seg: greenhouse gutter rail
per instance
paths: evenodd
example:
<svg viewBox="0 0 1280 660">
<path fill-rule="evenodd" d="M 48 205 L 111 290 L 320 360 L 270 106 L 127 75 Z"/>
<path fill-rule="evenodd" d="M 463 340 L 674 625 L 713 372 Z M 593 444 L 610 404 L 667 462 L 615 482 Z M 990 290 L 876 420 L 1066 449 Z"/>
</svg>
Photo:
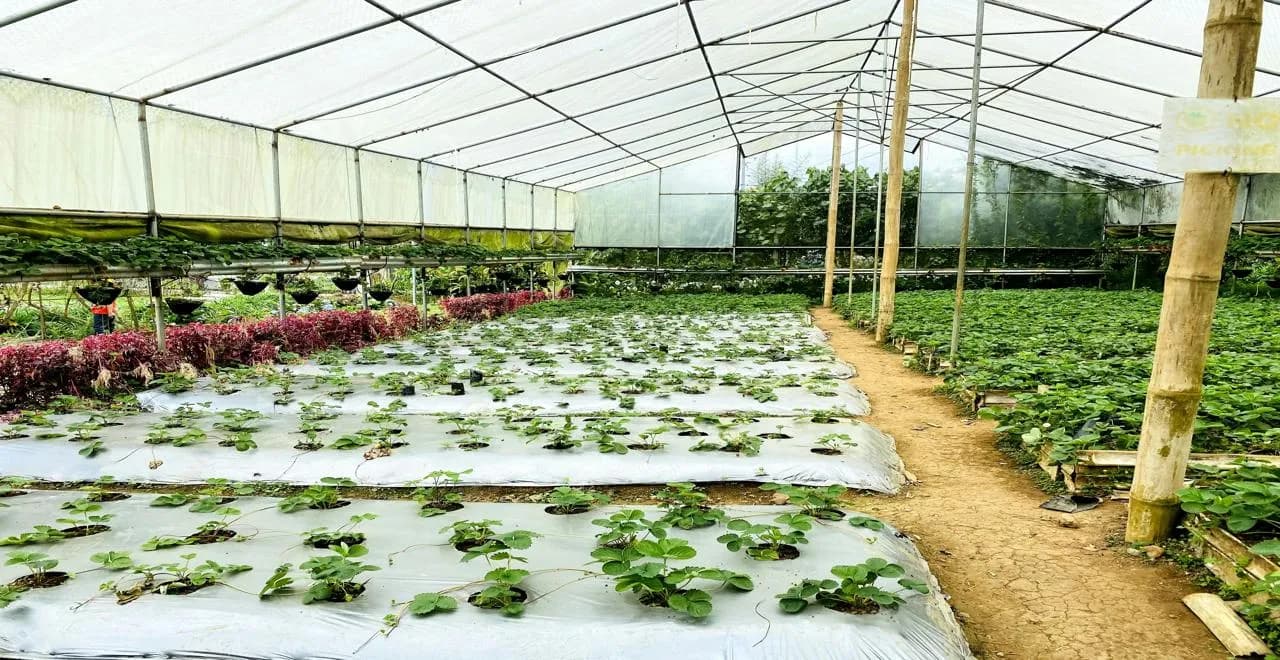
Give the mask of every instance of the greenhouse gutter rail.
<svg viewBox="0 0 1280 660">
<path fill-rule="evenodd" d="M 603 273 L 737 275 L 747 276 L 758 275 L 794 275 L 815 276 L 824 274 L 823 268 L 753 268 L 731 269 L 697 269 L 654 267 L 623 267 L 580 265 L 571 265 L 568 272 L 576 274 Z M 966 276 L 994 275 L 1028 276 L 1043 275 L 1103 275 L 1105 271 L 1100 269 L 1040 268 L 988 268 L 979 270 L 971 269 L 966 270 Z M 905 276 L 953 275 L 957 273 L 957 268 L 946 268 L 924 269 L 898 269 L 897 274 Z M 871 275 L 879 273 L 878 269 L 863 268 L 852 270 L 853 274 L 862 275 Z M 851 272 L 849 268 L 837 268 L 837 275 L 846 275 Z"/>
<path fill-rule="evenodd" d="M 0 283 L 43 282 L 106 278 L 122 279 L 152 277 L 175 277 L 192 275 L 221 276 L 242 274 L 248 272 L 260 274 L 311 273 L 338 272 L 344 269 L 371 270 L 386 268 L 405 268 L 538 263 L 552 261 L 572 261 L 575 257 L 571 254 L 546 254 L 535 256 L 521 256 L 472 259 L 465 258 L 401 257 L 370 258 L 348 257 L 309 259 L 252 259 L 228 263 L 205 261 L 193 261 L 189 266 L 179 269 L 142 269 L 120 266 L 91 267 L 80 265 L 57 265 L 37 266 L 37 272 L 21 274 L 0 275 Z"/>
</svg>

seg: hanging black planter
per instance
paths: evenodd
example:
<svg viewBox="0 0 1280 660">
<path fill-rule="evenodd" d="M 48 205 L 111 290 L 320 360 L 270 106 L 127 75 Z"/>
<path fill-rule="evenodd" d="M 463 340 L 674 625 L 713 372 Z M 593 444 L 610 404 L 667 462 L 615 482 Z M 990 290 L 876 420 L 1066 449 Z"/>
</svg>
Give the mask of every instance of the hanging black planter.
<svg viewBox="0 0 1280 660">
<path fill-rule="evenodd" d="M 345 277 L 337 276 L 330 279 L 339 290 L 347 292 L 354 291 L 360 284 L 360 279 L 355 277 Z"/>
<path fill-rule="evenodd" d="M 260 280 L 243 280 L 238 279 L 233 281 L 233 283 L 240 293 L 247 296 L 257 295 L 266 289 L 268 282 Z"/>
<path fill-rule="evenodd" d="M 1273 277 L 1266 281 L 1267 286 L 1274 289 L 1276 288 L 1280 288 L 1280 277 Z"/>
<path fill-rule="evenodd" d="M 75 292 L 88 302 L 94 305 L 108 305 L 115 301 L 122 292 L 121 288 L 113 286 L 89 286 L 85 287 L 75 287 Z"/>
<path fill-rule="evenodd" d="M 314 301 L 319 296 L 318 292 L 301 290 L 299 291 L 289 291 L 288 293 L 297 304 L 302 305 L 307 305 Z"/>
<path fill-rule="evenodd" d="M 1252 274 L 1253 270 L 1252 268 L 1237 268 L 1229 270 L 1232 276 L 1238 279 L 1243 279 L 1247 277 Z"/>
<path fill-rule="evenodd" d="M 185 298 L 166 298 L 165 302 L 171 312 L 181 317 L 187 317 L 191 315 L 203 305 L 204 301 L 199 299 Z"/>
<path fill-rule="evenodd" d="M 368 288 L 368 295 L 379 303 L 384 302 L 391 297 L 393 293 L 391 289 L 383 288 Z"/>
</svg>

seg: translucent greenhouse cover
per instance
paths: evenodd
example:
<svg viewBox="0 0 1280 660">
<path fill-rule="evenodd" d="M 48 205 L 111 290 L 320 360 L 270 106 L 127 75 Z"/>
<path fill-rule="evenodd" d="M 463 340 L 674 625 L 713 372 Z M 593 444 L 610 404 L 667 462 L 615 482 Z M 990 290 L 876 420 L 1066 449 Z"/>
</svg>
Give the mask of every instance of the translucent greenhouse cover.
<svg viewBox="0 0 1280 660">
<path fill-rule="evenodd" d="M 0 206 L 146 212 L 141 133 L 149 129 L 157 209 L 177 214 L 267 217 L 335 222 L 398 221 L 495 227 L 509 208 L 525 228 L 524 202 L 490 198 L 508 191 L 503 180 L 574 193 L 727 152 L 742 158 L 829 131 L 836 101 L 863 108 L 847 134 L 879 143 L 892 114 L 892 87 L 902 10 L 899 0 L 697 0 L 549 0 L 517 3 L 494 0 L 242 0 L 13 0 L 0 7 L 0 111 Z M 987 0 L 977 149 L 985 156 L 1076 180 L 1136 186 L 1177 182 L 1180 173 L 1160 171 L 1155 160 L 1163 100 L 1195 93 L 1207 0 Z M 907 149 L 926 142 L 963 149 L 968 127 L 975 0 L 921 0 L 913 65 Z M 661 197 L 636 202 L 634 237 L 681 247 L 722 244 L 728 198 L 682 199 L 658 186 Z M 1267 3 L 1254 94 L 1266 97 L 1280 92 L 1280 6 Z M 532 227 L 564 229 L 558 192 L 541 203 L 534 189 Z M 276 210 L 264 168 L 278 136 L 281 208 Z M 477 179 L 456 192 L 435 165 L 466 171 Z M 575 205 L 579 222 L 613 202 L 602 198 Z M 696 218 L 689 226 L 661 226 L 662 216 Z M 137 119 L 140 102 L 151 111 L 142 130 Z M 191 117 L 192 113 L 237 123 L 236 127 Z M 371 153 L 402 159 L 373 161 Z"/>
</svg>

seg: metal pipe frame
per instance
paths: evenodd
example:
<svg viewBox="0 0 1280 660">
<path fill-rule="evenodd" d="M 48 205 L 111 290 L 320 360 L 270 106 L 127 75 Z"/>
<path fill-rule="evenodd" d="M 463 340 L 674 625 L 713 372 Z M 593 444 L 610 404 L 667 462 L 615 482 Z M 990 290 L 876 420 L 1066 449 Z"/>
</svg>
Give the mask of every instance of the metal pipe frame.
<svg viewBox="0 0 1280 660">
<path fill-rule="evenodd" d="M 178 84 L 156 93 L 145 96 L 140 99 L 129 99 L 145 102 L 158 97 L 179 91 L 272 62 L 365 32 L 398 22 L 415 30 L 468 61 L 470 67 L 425 81 L 419 82 L 414 86 L 419 87 L 468 72 L 478 70 L 493 74 L 488 67 L 495 63 L 519 57 L 535 51 L 637 20 L 679 7 L 680 1 L 673 4 L 667 4 L 624 17 L 565 36 L 523 52 L 511 54 L 496 59 L 482 62 L 468 57 L 448 44 L 436 38 L 412 23 L 408 19 L 456 2 L 458 0 L 442 0 L 431 5 L 411 12 L 397 13 L 386 8 L 377 0 L 366 0 L 367 3 L 387 14 L 387 18 L 383 20 L 319 40 L 232 67 L 222 71 Z M 1027 35 L 1050 33 L 1068 33 L 1077 32 L 1090 34 L 1082 42 L 1050 62 L 1042 62 L 1022 56 L 988 48 L 991 52 L 1017 58 L 1028 63 L 1024 65 L 998 65 L 1010 68 L 1021 67 L 1034 67 L 1036 70 L 1010 84 L 993 86 L 997 92 L 981 102 L 986 105 L 1006 92 L 1014 91 L 1035 97 L 1039 95 L 1017 88 L 1017 86 L 1039 73 L 1052 68 L 1098 80 L 1102 82 L 1124 86 L 1145 92 L 1167 96 L 1167 93 L 1162 92 L 1131 83 L 1062 66 L 1060 62 L 1072 53 L 1102 34 L 1106 34 L 1137 43 L 1189 55 L 1198 55 L 1197 51 L 1179 46 L 1156 41 L 1114 30 L 1115 26 L 1149 4 L 1150 0 L 1144 0 L 1108 25 L 1100 27 L 1091 25 L 1053 14 L 1014 6 L 1007 2 L 993 0 L 993 4 L 1008 10 L 1015 11 L 1045 20 L 1058 22 L 1067 27 L 1061 29 L 1014 31 L 991 33 L 992 34 Z M 646 158 L 630 153 L 623 143 L 615 143 L 602 135 L 610 131 L 597 132 L 585 126 L 578 118 L 592 113 L 573 115 L 556 109 L 538 97 L 547 94 L 620 73 L 661 60 L 679 56 L 696 48 L 702 53 L 710 74 L 708 77 L 682 83 L 678 87 L 711 80 L 717 88 L 717 98 L 702 103 L 717 101 L 721 106 L 721 113 L 734 136 L 734 140 L 739 148 L 740 156 L 745 156 L 745 143 L 736 136 L 738 132 L 728 116 L 730 112 L 724 100 L 727 96 L 734 96 L 734 94 L 724 94 L 720 93 L 717 77 L 725 72 L 716 72 L 711 65 L 706 49 L 710 47 L 728 47 L 750 45 L 746 42 L 734 41 L 755 31 L 794 20 L 843 4 L 850 0 L 840 0 L 778 19 L 761 26 L 757 26 L 717 39 L 704 42 L 699 35 L 698 45 L 667 54 L 655 59 L 648 60 L 619 69 L 602 73 L 588 80 L 576 81 L 568 85 L 534 94 L 529 93 L 499 76 L 498 78 L 526 96 L 520 100 L 532 99 L 554 110 L 566 119 L 539 126 L 543 127 L 566 121 L 579 125 L 596 137 L 600 137 L 622 151 L 654 167 L 658 166 Z M 805 48 L 826 43 L 847 42 L 872 42 L 872 48 L 866 54 L 862 71 L 865 70 L 865 63 L 877 48 L 881 40 L 887 40 L 885 34 L 887 26 L 894 23 L 893 16 L 897 9 L 896 1 L 885 20 L 851 32 L 825 39 L 806 40 L 802 39 L 792 40 L 776 40 L 780 44 L 795 43 L 803 47 L 790 52 L 796 52 Z M 64 0 L 47 4 L 6 20 L 0 27 L 12 24 L 71 3 L 74 0 Z M 1039 156 L 1026 154 L 1029 158 L 1019 163 L 1037 160 L 1053 161 L 1047 159 L 1052 156 L 1071 151 L 1113 138 L 1110 136 L 1101 135 L 1099 140 L 1074 147 L 1066 147 L 1062 145 L 1052 145 L 1063 150 Z M 1089 111 L 1149 126 L 1153 126 L 1148 122 L 1142 122 L 1102 110 L 1080 106 L 1078 103 L 1068 103 L 1059 99 L 1041 97 L 1054 102 L 1066 104 Z M 963 38 L 973 35 L 955 34 L 932 34 L 922 31 L 919 38 L 940 38 L 964 43 Z M 873 37 L 856 37 L 851 34 L 871 27 L 878 24 L 882 25 L 880 33 Z M 350 106 L 354 107 L 414 88 L 408 87 L 387 92 L 376 98 L 364 99 Z M 349 108 L 344 107 L 325 111 L 318 115 L 301 120 L 279 128 L 286 128 L 303 122 L 338 112 Z M 919 139 L 926 139 L 950 126 L 960 119 L 956 119 L 940 128 L 935 128 Z M 739 72 L 743 75 L 781 75 L 783 72 Z M 825 92 L 812 93 L 801 91 L 785 93 L 790 96 L 797 96 L 803 94 L 811 94 L 815 96 L 824 96 Z M 690 4 L 686 2 L 686 10 L 696 31 L 697 29 Z M 619 168 L 615 170 L 597 174 L 590 179 L 600 179 L 624 168 Z M 1120 162 L 1101 156 L 1079 152 L 1092 158 L 1112 162 Z M 937 70 L 946 72 L 959 67 L 936 67 L 929 69 L 921 67 L 921 70 Z M 531 129 L 525 129 L 502 137 L 513 137 Z M 806 71 L 799 74 L 809 75 L 825 73 L 820 71 Z M 1156 174 L 1176 181 L 1177 177 L 1162 173 Z M 1280 75 L 1280 73 L 1266 69 L 1258 70 L 1273 75 Z M 497 109 L 510 104 L 508 103 L 483 110 L 481 112 Z M 209 117 L 198 112 L 180 111 L 197 116 Z M 639 124 L 657 118 L 661 115 L 640 120 Z M 1062 126 L 1068 129 L 1086 132 L 1074 126 Z M 990 146 L 1012 151 L 1002 145 L 990 144 Z M 699 143 L 687 148 L 694 149 L 707 143 Z M 452 118 L 447 121 L 455 121 L 469 115 Z M 80 89 L 83 91 L 101 94 L 95 90 Z M 1133 144 L 1134 148 L 1148 148 L 1142 145 Z M 537 183 L 550 181 L 555 179 L 543 179 Z M 767 41 L 763 42 L 757 41 L 753 44 L 772 43 Z M 17 75 L 11 77 L 29 79 Z M 39 80 L 35 82 L 49 83 L 47 81 Z M 1263 94 L 1275 93 L 1278 89 Z M 487 139 L 486 142 L 502 138 Z M 849 91 L 847 86 L 842 95 Z M 372 150 L 368 150 L 374 153 L 384 153 Z M 63 87 L 74 88 L 66 85 L 58 85 Z M 1011 112 L 1001 108 L 1001 112 Z M 598 112 L 604 109 L 598 109 L 591 112 Z M 317 141 L 338 144 L 323 140 Z M 924 91 L 940 91 L 934 90 L 924 89 Z M 107 95 L 119 98 L 119 95 Z M 630 102 L 637 99 L 632 99 L 624 102 Z M 231 122 L 247 125 L 242 122 Z M 1116 134 L 1122 136 L 1129 133 Z M 418 160 L 426 162 L 426 158 Z M 581 182 L 576 181 L 567 185 Z M 218 120 L 222 118 L 210 117 Z M 264 127 L 252 126 L 260 129 Z M 378 141 L 391 138 L 382 138 Z M 358 145 L 362 148 L 367 145 Z"/>
<path fill-rule="evenodd" d="M 40 266 L 32 273 L 0 276 L 0 283 L 66 281 L 107 277 L 120 279 L 200 276 L 227 276 L 253 272 L 265 274 L 320 273 L 335 272 L 350 268 L 366 271 L 387 268 L 430 268 L 467 265 L 498 265 L 540 263 L 547 261 L 574 261 L 578 256 L 568 253 L 521 257 L 498 257 L 490 259 L 452 259 L 388 257 L 382 258 L 342 257 L 313 259 L 309 261 L 262 259 L 251 259 L 231 264 L 216 262 L 196 261 L 184 269 L 143 269 L 116 266 L 98 267 L 48 265 Z"/>
</svg>

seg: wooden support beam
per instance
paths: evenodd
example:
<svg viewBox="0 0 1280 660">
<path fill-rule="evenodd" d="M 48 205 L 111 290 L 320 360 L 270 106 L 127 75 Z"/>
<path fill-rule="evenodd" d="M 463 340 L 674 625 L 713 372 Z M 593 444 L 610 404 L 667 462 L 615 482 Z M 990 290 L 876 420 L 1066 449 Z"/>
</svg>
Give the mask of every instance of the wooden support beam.
<svg viewBox="0 0 1280 660">
<path fill-rule="evenodd" d="M 1195 418 L 1202 393 L 1203 371 L 1226 246 L 1231 230 L 1239 176 L 1231 173 L 1188 173 L 1185 177 L 1181 205 L 1166 277 L 1152 373 L 1147 394 L 1125 540 L 1131 543 L 1152 543 L 1172 534 L 1180 513 L 1177 491 L 1181 488 L 1188 460 Z M 1205 24 L 1203 53 L 1198 92 L 1200 98 L 1249 98 L 1252 92 L 1262 21 L 1263 0 L 1211 0 Z"/>
<path fill-rule="evenodd" d="M 837 221 L 839 202 L 839 195 L 842 176 L 841 159 L 841 143 L 843 124 L 843 100 L 837 101 L 832 137 L 832 154 L 829 191 L 826 240 L 824 285 L 822 306 L 826 308 L 832 307 L 836 250 Z"/>
<path fill-rule="evenodd" d="M 879 306 L 875 337 L 878 342 L 885 341 L 893 321 L 895 306 L 896 280 L 899 254 L 904 150 L 904 143 L 909 103 L 911 66 L 916 17 L 916 0 L 904 0 L 902 28 L 899 38 L 893 112 L 889 148 L 889 162 L 885 208 L 884 255 L 880 277 Z"/>
</svg>

